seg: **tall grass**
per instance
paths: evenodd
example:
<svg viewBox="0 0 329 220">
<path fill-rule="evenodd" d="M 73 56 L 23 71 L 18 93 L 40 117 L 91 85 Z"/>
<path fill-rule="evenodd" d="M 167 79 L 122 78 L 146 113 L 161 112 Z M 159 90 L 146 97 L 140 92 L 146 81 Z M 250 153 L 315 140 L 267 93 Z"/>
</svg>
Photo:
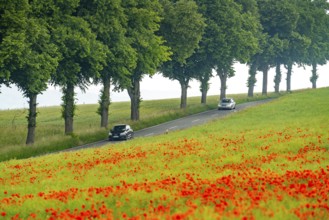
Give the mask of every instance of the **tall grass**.
<svg viewBox="0 0 329 220">
<path fill-rule="evenodd" d="M 329 171 L 329 109 L 326 100 L 329 94 L 329 88 L 296 93 L 281 97 L 267 104 L 247 109 L 224 118 L 188 129 L 148 138 L 137 138 L 131 141 L 95 149 L 86 149 L 75 152 L 61 153 L 23 160 L 12 160 L 0 163 L 2 174 L 0 181 L 0 206 L 3 211 L 0 215 L 10 218 L 18 214 L 20 218 L 36 217 L 41 219 L 50 218 L 87 218 L 98 217 L 118 219 L 126 218 L 147 219 L 255 219 L 328 219 Z"/>
<path fill-rule="evenodd" d="M 74 119 L 74 134 L 70 136 L 64 136 L 64 122 L 61 116 L 61 109 L 59 106 L 51 107 L 43 107 L 38 109 L 36 135 L 34 146 L 25 146 L 25 142 L 27 130 L 27 123 L 26 121 L 27 109 L 20 109 L 4 111 L 0 111 L 0 161 L 15 158 L 25 158 L 68 148 L 105 139 L 107 138 L 107 129 L 100 128 L 100 117 L 97 113 L 98 104 L 90 104 L 86 105 L 78 105 L 76 115 Z M 136 122 L 130 120 L 130 102 L 115 102 L 110 105 L 109 116 L 109 126 L 119 123 L 127 123 L 131 125 L 135 131 L 184 116 L 200 112 L 211 109 L 215 109 L 218 103 L 218 96 L 208 96 L 208 105 L 200 105 L 200 97 L 192 97 L 188 98 L 188 107 L 184 110 L 179 109 L 180 99 L 170 99 L 142 101 L 140 110 L 141 120 Z M 269 96 L 263 96 L 256 94 L 254 98 L 248 98 L 243 94 L 238 95 L 231 95 L 236 99 L 238 103 L 278 96 L 277 94 L 269 94 Z"/>
</svg>

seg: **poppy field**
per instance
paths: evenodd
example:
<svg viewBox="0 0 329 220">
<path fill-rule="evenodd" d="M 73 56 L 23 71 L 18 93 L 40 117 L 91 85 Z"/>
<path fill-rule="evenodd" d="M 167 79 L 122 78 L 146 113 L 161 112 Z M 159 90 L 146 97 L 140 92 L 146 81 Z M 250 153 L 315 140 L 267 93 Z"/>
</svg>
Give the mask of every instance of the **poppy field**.
<svg viewBox="0 0 329 220">
<path fill-rule="evenodd" d="M 137 138 L 131 141 L 105 147 L 49 155 L 22 160 L 12 160 L 0 163 L 0 219 L 224 219 L 329 219 L 329 104 L 322 101 L 329 95 L 329 88 L 291 94 L 275 100 L 268 104 L 235 113 L 223 119 L 215 120 L 204 125 L 151 138 Z"/>
</svg>

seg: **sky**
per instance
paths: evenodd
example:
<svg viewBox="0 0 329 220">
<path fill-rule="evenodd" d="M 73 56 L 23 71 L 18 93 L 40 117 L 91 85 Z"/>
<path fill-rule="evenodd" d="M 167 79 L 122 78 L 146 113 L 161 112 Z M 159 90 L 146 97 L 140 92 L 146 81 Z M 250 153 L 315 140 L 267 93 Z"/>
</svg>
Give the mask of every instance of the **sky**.
<svg viewBox="0 0 329 220">
<path fill-rule="evenodd" d="M 143 100 L 174 98 L 179 98 L 181 93 L 180 86 L 178 81 L 172 81 L 163 77 L 159 74 L 155 74 L 152 78 L 147 76 L 144 77 L 141 83 L 141 96 Z M 0 89 L 0 110 L 15 109 L 28 108 L 28 104 L 27 99 L 23 97 L 21 92 L 14 86 L 10 88 L 3 86 Z M 227 80 L 227 94 L 232 94 L 247 93 L 248 91 L 246 84 L 248 77 L 248 69 L 246 65 L 237 63 L 234 67 L 235 69 L 235 76 Z M 311 75 L 311 67 L 299 68 L 294 65 L 292 76 L 292 82 L 291 86 L 292 90 L 307 88 L 311 88 L 311 83 L 309 79 Z M 37 99 L 38 107 L 53 106 L 57 106 L 61 104 L 61 88 L 51 86 L 41 95 L 39 95 Z M 98 103 L 101 86 L 91 85 L 85 93 L 76 88 L 77 97 L 76 104 L 94 104 Z M 317 87 L 329 87 L 329 64 L 317 67 L 319 76 L 317 83 Z M 220 95 L 220 78 L 213 73 L 214 77 L 210 81 L 210 87 L 208 95 Z M 188 90 L 188 97 L 197 96 L 201 96 L 201 93 L 199 89 L 200 83 L 193 79 L 190 83 L 190 87 Z M 126 90 L 122 92 L 111 92 L 111 102 L 127 101 L 130 100 Z M 268 92 L 274 91 L 274 81 L 275 69 L 273 68 L 269 71 L 268 82 Z M 262 73 L 259 72 L 256 76 L 257 80 L 254 92 L 262 92 Z M 282 78 L 280 86 L 280 90 L 286 90 L 286 69 L 282 67 Z"/>
</svg>

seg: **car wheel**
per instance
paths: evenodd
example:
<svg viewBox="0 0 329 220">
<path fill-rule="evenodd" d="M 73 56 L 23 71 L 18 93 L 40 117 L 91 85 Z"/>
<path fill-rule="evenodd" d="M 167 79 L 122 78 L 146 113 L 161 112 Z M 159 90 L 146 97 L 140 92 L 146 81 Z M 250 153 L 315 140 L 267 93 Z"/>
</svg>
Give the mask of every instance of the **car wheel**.
<svg viewBox="0 0 329 220">
<path fill-rule="evenodd" d="M 131 138 L 131 134 L 127 134 L 126 139 L 126 140 L 130 140 Z"/>
</svg>

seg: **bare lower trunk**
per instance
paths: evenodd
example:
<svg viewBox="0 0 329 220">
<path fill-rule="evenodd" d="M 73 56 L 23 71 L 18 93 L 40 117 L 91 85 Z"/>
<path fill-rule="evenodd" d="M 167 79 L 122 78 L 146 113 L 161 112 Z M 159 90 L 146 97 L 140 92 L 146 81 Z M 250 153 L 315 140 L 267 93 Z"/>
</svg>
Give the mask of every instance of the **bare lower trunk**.
<svg viewBox="0 0 329 220">
<path fill-rule="evenodd" d="M 277 92 L 278 94 L 280 90 L 281 74 L 281 66 L 279 62 L 276 66 L 276 74 L 274 80 L 275 86 L 274 86 L 276 94 Z"/>
<path fill-rule="evenodd" d="M 188 84 L 188 80 L 187 82 L 185 81 L 180 81 L 181 89 L 181 100 L 180 107 L 181 109 L 185 109 L 187 106 L 187 94 Z"/>
<path fill-rule="evenodd" d="M 26 142 L 27 145 L 30 145 L 34 143 L 35 137 L 36 120 L 37 112 L 36 108 L 37 104 L 37 95 L 35 94 L 30 94 L 28 98 L 29 98 L 29 111 L 27 119 L 28 121 L 28 132 Z"/>
<path fill-rule="evenodd" d="M 253 97 L 254 95 L 254 88 L 256 81 L 256 79 L 257 67 L 255 63 L 251 63 L 249 71 L 249 76 L 247 84 L 248 86 L 248 97 Z"/>
<path fill-rule="evenodd" d="M 101 116 L 101 125 L 99 126 L 106 128 L 108 127 L 109 106 L 110 104 L 110 78 L 107 78 L 103 79 L 103 88 L 100 101 L 100 107 L 99 112 Z"/>
<path fill-rule="evenodd" d="M 314 63 L 312 65 L 312 75 L 310 79 L 310 80 L 312 83 L 312 88 L 315 89 L 317 88 L 317 85 L 316 85 L 318 77 L 317 72 L 317 65 L 318 64 Z"/>
<path fill-rule="evenodd" d="M 222 80 L 221 83 L 221 88 L 220 99 L 222 99 L 226 97 L 226 80 Z"/>
<path fill-rule="evenodd" d="M 75 96 L 74 91 L 74 85 L 70 83 L 69 83 L 65 86 L 67 87 L 63 89 L 63 105 L 62 103 L 63 111 L 63 117 L 65 121 L 65 134 L 68 135 L 73 133 L 73 121 L 75 109 L 74 96 Z"/>
<path fill-rule="evenodd" d="M 220 100 L 226 97 L 226 90 L 227 74 L 223 71 L 216 70 L 218 71 L 220 71 L 216 73 L 219 75 L 221 83 L 220 94 Z"/>
<path fill-rule="evenodd" d="M 204 106 L 207 102 L 207 94 L 208 90 L 204 90 L 204 88 L 201 92 L 201 104 L 204 104 Z"/>
<path fill-rule="evenodd" d="M 286 91 L 289 92 L 291 92 L 291 84 L 292 68 L 292 63 L 289 63 L 287 67 L 287 77 L 286 81 L 287 85 Z"/>
<path fill-rule="evenodd" d="M 132 85 L 131 87 L 127 89 L 130 97 L 131 103 L 131 120 L 136 121 L 140 119 L 139 109 L 140 107 L 140 81 L 139 79 L 135 79 L 132 81 Z"/>
<path fill-rule="evenodd" d="M 267 67 L 262 70 L 263 74 L 263 80 L 262 91 L 262 95 L 267 95 L 268 79 L 268 69 Z"/>
<path fill-rule="evenodd" d="M 201 96 L 201 104 L 204 104 L 205 105 L 207 101 L 207 93 L 209 89 L 209 81 L 210 77 L 208 75 L 205 77 L 203 77 L 199 79 L 201 84 L 200 86 Z"/>
</svg>

